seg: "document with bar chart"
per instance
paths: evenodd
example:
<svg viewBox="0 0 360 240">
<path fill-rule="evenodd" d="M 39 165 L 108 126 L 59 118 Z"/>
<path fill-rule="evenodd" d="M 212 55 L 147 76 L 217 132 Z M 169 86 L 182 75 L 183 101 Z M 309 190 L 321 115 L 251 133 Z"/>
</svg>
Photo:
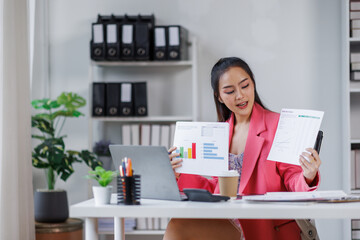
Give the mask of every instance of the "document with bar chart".
<svg viewBox="0 0 360 240">
<path fill-rule="evenodd" d="M 179 158 L 183 159 L 182 167 L 175 170 L 180 173 L 196 174 L 210 176 L 218 176 L 224 171 L 228 171 L 228 159 L 229 137 L 229 123 L 220 122 L 177 122 L 176 125 L 174 140 L 174 146 L 177 147 L 176 152 L 181 154 Z"/>
</svg>

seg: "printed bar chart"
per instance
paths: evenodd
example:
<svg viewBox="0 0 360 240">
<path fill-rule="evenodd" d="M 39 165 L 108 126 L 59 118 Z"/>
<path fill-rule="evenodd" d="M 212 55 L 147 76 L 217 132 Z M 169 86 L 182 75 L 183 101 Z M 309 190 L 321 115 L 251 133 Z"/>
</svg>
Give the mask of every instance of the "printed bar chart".
<svg viewBox="0 0 360 240">
<path fill-rule="evenodd" d="M 192 159 L 196 159 L 196 143 L 191 143 L 191 148 L 187 148 L 186 148 L 182 146 L 174 152 L 179 153 L 180 153 L 180 156 L 178 157 L 183 158 Z M 185 149 L 185 152 L 184 150 Z M 187 149 L 187 152 L 186 150 Z"/>
<path fill-rule="evenodd" d="M 217 154 L 218 148 L 214 143 L 203 143 L 203 158 L 206 159 L 213 159 L 224 160 L 224 157 L 221 157 Z"/>
<path fill-rule="evenodd" d="M 206 176 L 219 176 L 224 171 L 228 171 L 228 159 L 229 137 L 229 124 L 222 122 L 177 122 L 174 137 L 174 146 L 177 147 L 176 152 L 182 160 L 182 166 L 176 168 L 176 172 L 181 173 L 205 175 Z"/>
<path fill-rule="evenodd" d="M 184 148 L 182 147 L 180 147 L 180 151 L 178 150 L 177 149 L 176 153 L 180 153 L 180 157 L 183 158 L 184 156 Z"/>
<path fill-rule="evenodd" d="M 196 159 L 196 143 L 192 143 L 192 155 L 193 159 Z"/>
<path fill-rule="evenodd" d="M 213 143 L 203 143 L 202 148 L 202 153 L 203 159 L 223 160 L 224 160 L 224 157 L 219 156 L 218 151 L 219 147 L 218 147 Z M 192 148 L 186 148 L 182 146 L 179 150 L 176 150 L 176 153 L 180 153 L 180 158 L 195 159 L 196 159 L 197 154 L 196 153 L 196 143 L 191 143 Z"/>
</svg>

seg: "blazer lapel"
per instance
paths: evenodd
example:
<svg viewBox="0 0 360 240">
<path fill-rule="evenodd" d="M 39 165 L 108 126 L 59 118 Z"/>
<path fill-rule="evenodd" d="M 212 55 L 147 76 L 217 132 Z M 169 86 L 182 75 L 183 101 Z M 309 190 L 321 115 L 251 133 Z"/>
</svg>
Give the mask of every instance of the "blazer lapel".
<svg viewBox="0 0 360 240">
<path fill-rule="evenodd" d="M 264 116 L 265 118 L 264 110 L 261 106 L 256 103 L 254 105 L 250 122 L 249 131 L 246 143 L 244 154 L 244 159 L 242 169 L 239 191 L 240 195 L 242 193 L 247 185 L 250 178 L 253 172 L 259 158 L 265 139 L 259 135 L 260 133 L 266 130 L 265 121 Z"/>
</svg>

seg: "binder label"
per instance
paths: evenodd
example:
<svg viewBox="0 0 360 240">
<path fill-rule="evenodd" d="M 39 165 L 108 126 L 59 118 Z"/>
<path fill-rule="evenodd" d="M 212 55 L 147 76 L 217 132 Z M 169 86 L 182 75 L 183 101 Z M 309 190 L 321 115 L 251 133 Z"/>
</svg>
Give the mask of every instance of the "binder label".
<svg viewBox="0 0 360 240">
<path fill-rule="evenodd" d="M 169 27 L 169 45 L 172 46 L 179 46 L 180 44 L 179 39 L 180 41 L 179 36 L 179 28 L 177 27 Z"/>
<path fill-rule="evenodd" d="M 94 33 L 93 39 L 94 43 L 102 43 L 104 42 L 103 33 L 103 25 L 101 24 L 94 24 L 93 27 L 93 35 Z"/>
<path fill-rule="evenodd" d="M 117 25 L 115 24 L 108 24 L 107 27 L 107 43 L 116 43 L 117 41 L 117 28 L 116 30 Z"/>
<path fill-rule="evenodd" d="M 125 44 L 132 44 L 133 40 L 133 25 L 123 25 L 122 28 L 122 42 Z"/>
<path fill-rule="evenodd" d="M 165 39 L 165 28 L 155 28 L 155 46 L 158 47 L 164 47 L 166 46 Z"/>
<path fill-rule="evenodd" d="M 131 102 L 131 94 L 132 90 L 131 92 L 132 84 L 130 83 L 122 83 L 121 88 L 121 102 Z"/>
</svg>

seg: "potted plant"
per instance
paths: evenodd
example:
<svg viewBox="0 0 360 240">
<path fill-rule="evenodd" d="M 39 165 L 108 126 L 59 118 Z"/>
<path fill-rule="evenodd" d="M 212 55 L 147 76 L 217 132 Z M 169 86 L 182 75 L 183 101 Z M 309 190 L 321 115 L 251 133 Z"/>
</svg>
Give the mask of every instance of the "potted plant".
<svg viewBox="0 0 360 240">
<path fill-rule="evenodd" d="M 93 186 L 93 191 L 95 203 L 95 205 L 99 205 L 110 204 L 110 200 L 112 191 L 112 186 L 108 186 L 117 175 L 118 174 L 116 171 L 106 170 L 102 167 L 101 166 L 97 166 L 94 171 L 90 171 L 88 172 L 89 174 L 85 177 L 87 178 L 96 180 L 100 186 Z"/>
<path fill-rule="evenodd" d="M 68 217 L 68 207 L 66 190 L 55 190 L 55 184 L 58 176 L 65 182 L 74 171 L 72 164 L 77 162 L 86 164 L 93 169 L 97 166 L 101 164 L 93 153 L 87 150 L 76 151 L 66 149 L 64 141 L 67 135 L 62 135 L 62 129 L 67 118 L 85 116 L 76 109 L 85 106 L 86 102 L 84 98 L 74 93 L 70 93 L 63 92 L 54 100 L 46 99 L 33 100 L 31 103 L 34 109 L 39 110 L 43 112 L 32 115 L 32 128 L 37 129 L 36 133 L 31 137 L 41 142 L 33 148 L 32 155 L 32 163 L 34 167 L 44 169 L 46 174 L 47 190 L 37 190 L 35 193 L 35 220 L 41 222 L 58 222 L 65 221 Z"/>
<path fill-rule="evenodd" d="M 110 141 L 106 140 L 101 140 L 97 142 L 96 142 L 93 148 L 93 152 L 98 156 L 98 158 L 102 163 L 103 168 L 107 170 L 113 170 L 115 169 L 113 164 L 111 158 L 109 147 L 110 144 L 112 144 Z"/>
</svg>

